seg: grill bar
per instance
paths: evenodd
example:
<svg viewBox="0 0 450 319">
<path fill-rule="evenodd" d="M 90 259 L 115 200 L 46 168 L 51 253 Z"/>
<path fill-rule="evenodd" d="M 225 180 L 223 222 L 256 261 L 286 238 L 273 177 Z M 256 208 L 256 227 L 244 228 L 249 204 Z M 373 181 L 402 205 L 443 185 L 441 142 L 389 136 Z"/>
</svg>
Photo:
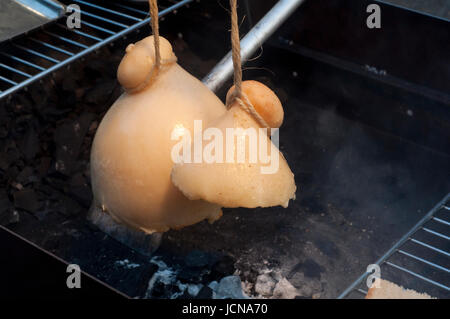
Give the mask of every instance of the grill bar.
<svg viewBox="0 0 450 319">
<path fill-rule="evenodd" d="M 361 289 L 359 289 L 355 290 L 364 295 L 365 295 L 369 292 L 368 291 Z"/>
<path fill-rule="evenodd" d="M 98 42 L 102 41 L 103 39 L 97 37 L 81 31 L 75 29 L 71 31 L 73 32 L 87 38 L 94 40 Z M 57 26 L 61 28 L 65 28 L 64 26 L 60 24 L 56 24 Z"/>
<path fill-rule="evenodd" d="M 145 16 L 149 15 L 148 14 L 148 12 L 131 7 L 121 4 L 115 4 L 116 7 L 118 7 L 126 9 L 133 12 L 143 14 Z"/>
<path fill-rule="evenodd" d="M 21 75 L 25 77 L 29 78 L 32 76 L 26 73 L 6 65 L 2 63 L 0 63 L 0 67 L 2 67 L 10 71 Z"/>
<path fill-rule="evenodd" d="M 73 45 L 86 49 L 89 47 L 85 45 L 70 39 L 66 37 L 60 36 L 54 33 L 47 31 L 45 31 L 43 32 L 51 36 Z"/>
<path fill-rule="evenodd" d="M 425 266 L 429 266 L 433 269 L 444 274 L 447 279 L 450 270 L 424 257 L 418 257 L 412 252 L 402 248 L 406 243 L 411 242 L 429 250 L 436 252 L 442 256 L 449 257 L 448 245 L 443 245 L 446 247 L 437 247 L 412 237 L 421 229 L 439 238 L 449 240 L 448 236 L 430 229 L 424 226 L 427 222 L 434 221 L 446 226 L 450 226 L 450 223 L 434 215 L 439 212 L 449 211 L 450 192 L 412 228 L 380 258 L 374 263 L 380 266 L 387 265 L 397 270 L 410 275 L 414 277 L 418 280 L 423 281 L 448 292 L 450 289 L 446 284 L 429 278 L 415 271 L 410 270 L 408 261 L 403 264 L 395 263 L 389 260 L 396 254 L 400 254 L 404 256 L 410 257 L 410 260 L 418 261 Z M 347 297 L 353 291 L 362 292 L 360 286 L 371 273 L 365 272 L 337 297 L 340 299 Z"/>
<path fill-rule="evenodd" d="M 48 43 L 30 37 L 29 39 L 34 42 L 42 45 L 48 48 L 52 49 L 61 53 L 63 53 L 69 56 L 73 56 L 75 54 L 73 53 L 68 51 L 52 45 Z"/>
<path fill-rule="evenodd" d="M 80 22 L 85 25 L 98 30 L 109 34 L 113 35 L 116 33 L 108 29 L 106 29 L 102 27 L 100 27 L 91 23 L 89 23 L 84 21 Z"/>
<path fill-rule="evenodd" d="M 80 4 L 81 20 L 82 29 L 70 29 L 65 26 L 64 20 L 60 20 L 54 27 L 50 26 L 26 36 L 25 42 L 29 40 L 51 50 L 50 52 L 45 54 L 25 47 L 12 40 L 10 44 L 11 49 L 15 48 L 21 50 L 17 51 L 8 50 L 7 45 L 4 52 L 0 53 L 8 59 L 0 61 L 0 67 L 26 78 L 21 80 L 11 79 L 2 74 L 0 84 L 0 100 L 15 92 L 90 53 L 116 40 L 137 29 L 149 24 L 150 20 L 148 12 L 132 7 L 132 4 L 127 5 L 89 0 L 74 0 L 69 2 Z M 179 1 L 161 1 L 159 16 L 161 17 L 182 7 L 194 0 L 181 0 Z M 50 61 L 53 65 L 47 67 L 40 65 L 21 54 L 22 50 L 24 54 L 35 56 Z M 28 70 L 17 69 L 20 64 L 39 71 L 35 74 L 29 74 Z M 49 36 L 57 41 L 46 41 L 39 35 Z M 61 57 L 49 56 L 54 53 L 63 53 L 67 58 Z M 84 43 L 83 40 L 95 41 L 95 44 Z M 61 47 L 58 43 L 54 43 L 59 41 L 66 45 Z M 94 14 L 85 8 L 96 10 Z M 88 21 L 84 21 L 83 16 L 88 17 Z M 103 39 L 99 32 L 107 36 Z M 101 13 L 105 13 L 104 17 Z"/>
<path fill-rule="evenodd" d="M 44 71 L 45 71 L 45 68 L 39 66 L 33 63 L 29 62 L 25 60 L 9 54 L 2 52 L 0 52 L 0 54 L 1 54 L 8 57 L 13 60 L 17 61 L 23 64 L 39 70 Z"/>
<path fill-rule="evenodd" d="M 105 22 L 107 22 L 114 25 L 125 28 L 129 28 L 130 26 L 113 20 L 96 15 L 86 11 L 81 11 L 83 15 L 85 15 L 96 19 Z"/>
<path fill-rule="evenodd" d="M 77 0 L 72 0 L 76 3 L 79 3 L 84 5 L 98 9 L 102 11 L 112 13 L 116 15 L 120 16 L 136 21 L 142 21 L 142 19 L 137 18 L 133 16 L 129 15 L 113 10 L 102 7 L 85 1 Z"/>
<path fill-rule="evenodd" d="M 450 223 L 446 221 L 436 217 L 433 217 L 433 221 L 434 220 L 445 225 L 450 226 Z"/>
<path fill-rule="evenodd" d="M 448 287 L 440 283 L 423 276 L 415 272 L 403 267 L 390 262 L 386 262 L 386 264 L 397 269 L 414 276 L 418 278 L 434 285 L 445 290 L 450 291 L 450 287 Z"/>
<path fill-rule="evenodd" d="M 449 253 L 445 251 L 428 244 L 427 244 L 423 242 L 412 238 L 411 241 L 420 245 L 424 247 L 444 255 L 446 256 L 450 256 L 450 253 Z"/>
<path fill-rule="evenodd" d="M 0 76 L 0 79 L 11 84 L 16 85 L 17 83 L 9 79 L 2 76 Z"/>
<path fill-rule="evenodd" d="M 436 232 L 425 227 L 422 228 L 422 229 L 427 232 L 432 234 L 438 237 L 448 240 L 450 240 L 450 237 L 445 235 L 438 232 Z"/>
<path fill-rule="evenodd" d="M 13 44 L 13 46 L 18 48 L 33 55 L 37 56 L 54 63 L 59 63 L 60 61 L 53 58 L 45 55 L 36 51 L 25 47 L 17 44 Z"/>
<path fill-rule="evenodd" d="M 450 270 L 446 268 L 429 261 L 414 255 L 402 250 L 398 250 L 398 252 L 404 255 L 412 258 L 416 260 L 431 266 L 435 268 L 446 272 L 450 272 Z"/>
</svg>

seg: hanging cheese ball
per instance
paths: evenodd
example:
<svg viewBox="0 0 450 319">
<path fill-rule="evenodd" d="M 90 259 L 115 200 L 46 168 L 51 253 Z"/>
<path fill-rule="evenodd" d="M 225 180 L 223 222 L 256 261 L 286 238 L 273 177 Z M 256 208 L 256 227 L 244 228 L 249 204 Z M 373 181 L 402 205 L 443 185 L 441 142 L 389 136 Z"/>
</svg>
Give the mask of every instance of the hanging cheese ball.
<svg viewBox="0 0 450 319">
<path fill-rule="evenodd" d="M 223 148 L 223 154 L 229 152 L 226 145 L 233 145 L 234 155 L 233 162 L 222 161 L 224 162 L 181 163 L 174 165 L 172 172 L 172 182 L 191 200 L 204 200 L 225 207 L 245 207 L 250 208 L 275 206 L 280 205 L 287 208 L 290 199 L 295 199 L 296 187 L 293 174 L 282 154 L 266 134 L 259 135 L 257 151 L 262 147 L 269 151 L 271 162 L 265 163 L 260 156 L 255 162 L 251 160 L 250 140 L 244 131 L 249 128 L 259 129 L 262 125 L 235 100 L 231 105 L 227 113 L 210 123 L 209 127 L 219 129 L 224 137 Z M 283 111 L 280 101 L 268 87 L 256 81 L 247 81 L 242 83 L 242 91 L 265 122 L 274 128 L 278 127 L 283 122 Z M 245 160 L 239 163 L 238 156 L 239 152 L 237 140 L 245 141 Z M 228 138 L 226 131 L 231 128 L 235 129 L 236 135 Z M 227 94 L 228 100 L 232 96 L 233 88 Z"/>
<path fill-rule="evenodd" d="M 270 128 L 279 128 L 282 124 L 284 116 L 284 111 L 281 103 L 279 99 L 273 91 L 265 85 L 257 81 L 249 80 L 242 82 L 242 90 L 252 104 L 255 109 L 266 122 Z M 235 90 L 234 84 L 229 90 L 226 97 L 227 105 L 229 104 Z"/>
<path fill-rule="evenodd" d="M 176 142 L 170 138 L 174 127 L 181 134 L 188 131 L 192 134 L 194 119 L 210 122 L 222 116 L 226 111 L 225 106 L 208 88 L 178 65 L 170 43 L 160 36 L 161 54 L 161 68 L 155 69 L 155 61 L 154 38 L 150 36 L 134 44 L 129 45 L 118 69 L 118 80 L 126 91 L 109 109 L 99 126 L 94 139 L 91 152 L 91 175 L 94 198 L 93 205 L 102 209 L 117 221 L 149 233 L 166 231 L 171 228 L 176 229 L 207 219 L 213 221 L 221 217 L 221 209 L 219 205 L 201 200 L 189 200 L 172 183 L 170 177 L 173 164 L 170 151 Z"/>
</svg>

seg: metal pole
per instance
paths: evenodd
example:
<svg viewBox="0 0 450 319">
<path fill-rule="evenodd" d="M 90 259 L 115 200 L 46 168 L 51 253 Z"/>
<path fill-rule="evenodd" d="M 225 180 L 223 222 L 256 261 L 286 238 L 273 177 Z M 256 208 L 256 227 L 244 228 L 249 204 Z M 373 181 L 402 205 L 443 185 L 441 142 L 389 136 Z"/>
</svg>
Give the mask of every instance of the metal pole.
<svg viewBox="0 0 450 319">
<path fill-rule="evenodd" d="M 275 6 L 253 27 L 241 41 L 241 54 L 242 64 L 244 64 L 250 57 L 281 25 L 305 0 L 279 0 Z M 213 91 L 217 91 L 231 76 L 233 73 L 233 65 L 230 51 L 210 72 L 202 81 L 207 86 Z"/>
</svg>

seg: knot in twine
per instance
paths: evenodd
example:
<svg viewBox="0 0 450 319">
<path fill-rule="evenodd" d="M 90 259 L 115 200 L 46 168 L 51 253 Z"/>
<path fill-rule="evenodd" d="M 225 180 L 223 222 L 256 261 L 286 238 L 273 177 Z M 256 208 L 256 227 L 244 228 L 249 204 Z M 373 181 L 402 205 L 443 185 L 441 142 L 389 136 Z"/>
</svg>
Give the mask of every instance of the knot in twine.
<svg viewBox="0 0 450 319">
<path fill-rule="evenodd" d="M 174 54 L 173 57 L 169 59 L 161 59 L 160 47 L 159 30 L 159 13 L 158 9 L 157 0 L 149 0 L 150 11 L 150 15 L 151 19 L 150 20 L 152 32 L 154 37 L 155 57 L 155 67 L 158 71 L 162 65 L 168 64 L 172 63 L 177 62 L 177 58 Z"/>
<path fill-rule="evenodd" d="M 246 95 L 242 91 L 242 77 L 241 58 L 241 54 L 239 30 L 237 12 L 237 0 L 230 0 L 231 14 L 231 33 L 232 55 L 233 64 L 234 72 L 234 84 L 235 88 L 232 94 L 228 100 L 227 98 L 227 107 L 229 108 L 236 101 L 242 109 L 243 109 L 248 113 L 258 122 L 261 127 L 266 128 L 271 128 L 256 110 Z"/>
<path fill-rule="evenodd" d="M 177 62 L 177 58 L 174 54 L 173 57 L 169 59 L 161 59 L 160 47 L 159 30 L 159 15 L 158 11 L 157 0 L 149 0 L 150 12 L 150 23 L 154 39 L 155 57 L 155 65 L 151 69 L 147 75 L 145 79 L 140 85 L 135 88 L 128 90 L 129 93 L 133 93 L 138 92 L 142 90 L 148 86 L 154 76 L 158 74 L 162 66 Z"/>
</svg>

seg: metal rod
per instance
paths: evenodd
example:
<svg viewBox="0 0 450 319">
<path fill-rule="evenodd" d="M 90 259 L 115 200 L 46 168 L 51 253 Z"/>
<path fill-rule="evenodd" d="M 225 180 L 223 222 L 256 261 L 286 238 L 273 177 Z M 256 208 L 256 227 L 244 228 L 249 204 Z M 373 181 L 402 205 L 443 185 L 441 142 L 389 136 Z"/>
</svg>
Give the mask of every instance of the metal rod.
<svg viewBox="0 0 450 319">
<path fill-rule="evenodd" d="M 117 11 L 106 8 L 93 4 L 84 1 L 78 0 L 72 0 L 75 2 L 88 6 L 104 11 L 110 13 L 120 16 L 136 21 L 141 21 L 142 19 L 137 18 L 133 16 L 128 15 Z"/>
<path fill-rule="evenodd" d="M 446 256 L 450 257 L 450 253 L 449 253 L 445 251 L 428 244 L 425 243 L 421 241 L 411 238 L 410 240 L 413 242 L 422 246 L 430 249 Z"/>
<path fill-rule="evenodd" d="M 42 72 L 39 73 L 15 86 L 8 89 L 0 93 L 0 99 L 5 97 L 9 94 L 16 91 L 45 76 L 64 66 L 69 64 L 74 61 L 98 49 L 103 46 L 116 40 L 133 31 L 149 24 L 150 18 L 149 17 L 137 23 L 126 29 L 120 31 L 112 35 L 106 39 L 89 47 L 87 47 L 83 50 L 68 58 L 60 63 L 53 66 L 47 69 L 42 68 L 38 67 Z M 159 17 L 165 16 L 173 10 L 177 9 L 193 1 L 194 0 L 182 0 L 171 6 L 167 8 L 160 11 Z M 51 34 L 53 36 L 57 35 Z"/>
<path fill-rule="evenodd" d="M 80 47 L 84 49 L 88 49 L 89 47 L 76 41 L 70 39 L 66 37 L 60 36 L 56 34 L 47 31 L 43 31 L 47 34 L 57 38 L 61 40 L 74 45 Z"/>
<path fill-rule="evenodd" d="M 146 16 L 149 15 L 149 12 L 148 12 L 134 8 L 121 4 L 117 3 L 113 3 L 114 6 L 120 7 L 126 9 L 128 9 L 130 11 L 142 14 Z"/>
<path fill-rule="evenodd" d="M 85 22 L 87 21 L 82 21 L 81 23 L 88 26 L 98 30 L 101 31 L 102 31 L 111 35 L 113 35 L 117 32 L 114 32 L 108 29 L 101 27 L 98 26 L 91 23 Z"/>
<path fill-rule="evenodd" d="M 402 254 L 412 258 L 416 260 L 420 261 L 437 269 L 444 271 L 448 273 L 450 272 L 450 270 L 444 267 L 429 261 L 422 258 L 409 253 L 402 250 L 398 250 L 398 252 Z"/>
<path fill-rule="evenodd" d="M 418 222 L 414 227 L 409 230 L 406 234 L 402 236 L 398 242 L 394 245 L 382 256 L 374 263 L 379 265 L 386 261 L 393 253 L 397 251 L 399 247 L 405 243 L 420 227 L 433 217 L 434 213 L 443 207 L 446 202 L 450 199 L 450 193 L 449 193 L 436 205 L 421 219 Z M 348 295 L 351 291 L 355 289 L 357 285 L 361 283 L 370 273 L 366 272 L 359 277 L 346 289 L 338 296 L 338 299 L 341 299 Z"/>
<path fill-rule="evenodd" d="M 2 52 L 0 52 L 0 54 L 1 54 L 10 58 L 23 64 L 34 68 L 43 71 L 47 70 L 46 69 L 40 66 L 25 60 L 9 54 Z M 3 94 L 8 91 L 9 90 L 5 91 L 4 90 Z"/>
<path fill-rule="evenodd" d="M 450 287 L 448 287 L 440 283 L 423 276 L 414 272 L 410 270 L 395 264 L 391 263 L 392 262 L 387 262 L 388 265 L 402 271 L 412 275 L 416 277 L 434 285 L 443 289 L 450 291 Z"/>
<path fill-rule="evenodd" d="M 84 15 L 91 17 L 104 22 L 108 22 L 109 23 L 123 28 L 127 28 L 131 26 L 127 25 L 126 25 L 113 20 L 96 15 L 88 12 L 84 10 L 80 10 L 79 12 Z M 76 9 L 75 11 L 77 11 Z"/>
<path fill-rule="evenodd" d="M 0 76 L 0 80 L 2 80 L 8 83 L 13 85 L 17 85 L 17 83 L 9 79 L 2 76 Z"/>
<path fill-rule="evenodd" d="M 71 56 L 75 55 L 73 53 L 55 46 L 52 45 L 48 43 L 30 37 L 29 39 L 46 47 L 50 48 L 54 50 L 70 56 Z"/>
<path fill-rule="evenodd" d="M 364 295 L 367 295 L 368 291 L 361 289 L 357 289 L 357 291 Z"/>
<path fill-rule="evenodd" d="M 49 57 L 36 51 L 22 46 L 17 44 L 13 44 L 13 46 L 14 46 L 21 49 L 22 50 L 31 54 L 42 58 L 55 64 L 60 62 L 60 61 L 51 57 Z"/>
<path fill-rule="evenodd" d="M 425 227 L 422 228 L 422 229 L 427 232 L 444 239 L 449 240 L 450 240 L 450 237 L 440 233 L 432 230 Z"/>
<path fill-rule="evenodd" d="M 82 36 L 93 40 L 99 42 L 103 40 L 103 39 L 96 37 L 81 31 L 73 29 L 69 29 L 65 26 L 58 23 L 57 26 L 67 31 L 73 32 Z"/>
<path fill-rule="evenodd" d="M 435 217 L 433 217 L 433 221 L 434 220 L 445 225 L 450 226 L 450 222 L 448 222 L 439 218 Z"/>
<path fill-rule="evenodd" d="M 279 0 L 275 6 L 253 27 L 241 41 L 241 56 L 242 64 L 244 64 L 251 56 L 281 25 L 305 0 Z M 231 76 L 233 73 L 233 65 L 230 51 L 213 69 L 203 80 L 203 83 L 213 91 L 217 91 Z"/>
<path fill-rule="evenodd" d="M 28 78 L 32 77 L 33 76 L 26 73 L 11 67 L 2 63 L 0 63 L 0 67 L 2 67 L 8 70 L 21 75 Z"/>
</svg>

